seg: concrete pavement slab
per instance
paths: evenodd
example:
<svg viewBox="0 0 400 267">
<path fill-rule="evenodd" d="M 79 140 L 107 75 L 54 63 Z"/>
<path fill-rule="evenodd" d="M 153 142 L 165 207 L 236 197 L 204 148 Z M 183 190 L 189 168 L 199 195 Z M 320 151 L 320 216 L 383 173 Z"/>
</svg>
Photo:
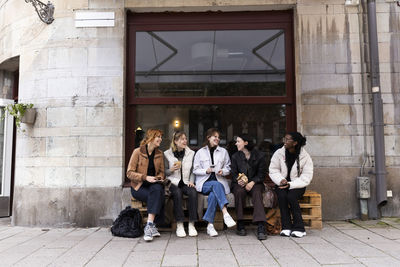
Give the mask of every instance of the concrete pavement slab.
<svg viewBox="0 0 400 267">
<path fill-rule="evenodd" d="M 299 244 L 321 244 L 321 245 L 329 243 L 326 240 L 319 236 L 314 236 L 310 234 L 307 234 L 305 237 L 301 238 L 288 237 L 290 238 L 295 242 Z"/>
<path fill-rule="evenodd" d="M 164 233 L 166 232 L 162 233 L 161 237 L 155 237 L 153 241 L 151 242 L 146 242 L 143 238 L 143 237 L 138 238 L 138 242 L 134 249 L 134 251 L 161 251 L 164 253 L 165 250 L 169 241 L 169 239 L 171 235 L 170 233 Z"/>
<path fill-rule="evenodd" d="M 13 247 L 23 243 L 45 233 L 45 232 L 41 231 L 41 229 L 35 228 L 25 228 L 24 230 L 14 235 L 9 236 L 1 241 L 0 244 L 0 255 L 1 257 L 2 253 Z M 3 254 L 6 255 L 8 254 Z"/>
<path fill-rule="evenodd" d="M 211 250 L 230 250 L 230 245 L 228 241 L 227 236 L 224 234 L 220 233 L 220 235 L 216 237 L 211 237 L 205 233 L 204 232 L 200 232 L 198 236 L 198 249 L 200 250 L 204 249 Z"/>
<path fill-rule="evenodd" d="M 376 242 L 370 243 L 370 247 L 371 246 L 378 250 L 382 251 L 387 254 L 397 259 L 400 259 L 400 247 L 397 242 L 390 240 L 388 240 L 384 242 Z"/>
<path fill-rule="evenodd" d="M 102 228 L 91 234 L 58 258 L 49 266 L 82 266 L 89 262 L 96 254 L 100 250 L 113 238 L 109 230 L 110 229 Z"/>
<path fill-rule="evenodd" d="M 395 228 L 400 229 L 400 218 L 394 217 L 384 217 L 386 218 L 382 218 L 381 221 Z"/>
<path fill-rule="evenodd" d="M 343 233 L 339 230 L 335 228 L 329 228 L 325 229 L 325 228 L 320 231 L 312 231 L 314 232 L 308 234 L 308 236 L 314 236 L 312 235 L 318 236 L 327 241 L 332 243 L 339 242 L 351 242 L 356 241 L 356 239 Z"/>
<path fill-rule="evenodd" d="M 208 266 L 212 267 L 219 266 L 238 266 L 237 260 L 231 250 L 199 250 L 198 256 L 199 258 L 199 266 L 204 267 Z"/>
<path fill-rule="evenodd" d="M 186 255 L 170 255 L 166 254 L 163 259 L 161 266 L 197 266 L 198 264 L 198 259 L 197 252 L 196 254 Z"/>
<path fill-rule="evenodd" d="M 300 244 L 300 245 L 321 264 L 349 264 L 358 263 L 356 259 L 345 253 L 337 248 L 331 244 L 328 243 L 324 244 L 316 244 L 302 243 L 304 244 Z"/>
<path fill-rule="evenodd" d="M 373 267 L 383 267 L 381 266 L 390 267 L 396 267 L 400 266 L 400 261 L 395 259 L 391 257 L 381 257 L 377 258 L 359 258 L 358 260 L 363 264 L 366 266 Z"/>
<path fill-rule="evenodd" d="M 387 227 L 383 228 L 374 228 L 368 229 L 371 231 L 377 234 L 385 237 L 385 238 L 393 240 L 400 239 L 400 229 L 395 228 L 391 227 Z"/>
<path fill-rule="evenodd" d="M 195 237 L 177 238 L 174 232 L 162 232 L 161 238 L 156 238 L 151 242 L 145 242 L 142 237 L 131 239 L 113 237 L 108 228 L 66 229 L 48 229 L 44 232 L 41 228 L 13 227 L 0 225 L 0 254 L 0 266 L 111 266 L 225 266 L 340 266 L 400 266 L 400 241 L 397 237 L 398 232 L 396 228 L 376 221 L 372 223 L 364 223 L 360 226 L 349 222 L 341 222 L 325 223 L 322 230 L 307 230 L 307 236 L 301 239 L 276 236 L 270 236 L 264 241 L 258 241 L 251 228 L 245 237 L 237 236 L 234 230 L 220 231 L 218 237 L 209 237 L 204 230 L 199 230 L 199 236 Z"/>
<path fill-rule="evenodd" d="M 320 264 L 301 247 L 295 242 L 294 242 L 292 238 L 285 238 L 278 236 L 273 236 L 262 242 L 263 244 L 273 256 L 278 263 L 282 266 L 320 266 Z"/>
<path fill-rule="evenodd" d="M 252 229 L 248 229 L 247 231 L 247 235 L 245 236 L 240 236 L 236 234 L 236 232 L 231 230 L 227 231 L 226 230 L 226 235 L 230 244 L 235 244 L 250 245 L 259 244 L 260 242 L 257 238 L 254 230 Z"/>
<path fill-rule="evenodd" d="M 257 245 L 252 245 L 232 244 L 232 249 L 237 261 L 240 266 L 255 265 L 275 266 L 279 266 L 279 265 L 274 258 L 269 252 L 262 244 L 260 241 Z"/>
<path fill-rule="evenodd" d="M 8 228 L 3 228 L 5 229 L 1 232 L 0 233 L 0 241 L 1 241 L 8 238 L 8 237 L 13 236 L 17 234 L 21 233 L 25 230 L 24 229 L 23 227 L 6 227 Z"/>
<path fill-rule="evenodd" d="M 361 227 L 357 225 L 350 222 L 340 221 L 328 221 L 323 223 L 333 226 L 335 228 L 343 230 L 348 229 L 346 230 L 357 229 L 362 229 Z"/>
<path fill-rule="evenodd" d="M 67 248 L 41 248 L 33 253 L 27 257 L 19 261 L 15 264 L 12 266 L 20 267 L 24 267 L 28 266 L 33 267 L 37 267 L 46 266 L 50 264 L 67 251 Z"/>
<path fill-rule="evenodd" d="M 168 255 L 189 255 L 196 254 L 198 249 L 197 248 L 197 242 L 192 242 L 189 240 L 183 240 L 183 241 L 175 243 L 174 243 L 170 241 L 166 249 L 165 254 Z"/>
<path fill-rule="evenodd" d="M 131 253 L 130 253 L 123 266 L 160 266 L 164 255 L 164 251 L 154 251 L 148 250 L 150 251 L 135 251 Z"/>
<path fill-rule="evenodd" d="M 384 242 L 387 240 L 386 238 L 374 233 L 369 230 L 365 229 L 360 229 L 362 230 L 342 230 L 342 232 L 356 239 L 366 243 L 377 242 Z"/>
<path fill-rule="evenodd" d="M 387 257 L 388 255 L 377 249 L 359 241 L 354 240 L 356 241 L 350 242 L 334 242 L 333 245 L 335 246 L 339 249 L 352 256 L 357 258 L 362 257 Z"/>
<path fill-rule="evenodd" d="M 7 255 L 1 263 L 5 265 L 10 265 L 14 264 L 27 257 L 44 247 L 46 243 L 48 243 L 63 237 L 68 233 L 72 231 L 72 229 L 54 229 L 47 231 L 43 231 L 43 233 L 25 242 L 21 243 L 6 250 L 1 253 L 0 254 Z"/>
<path fill-rule="evenodd" d="M 293 249 L 289 251 L 288 251 L 284 249 L 280 251 L 272 253 L 274 255 L 275 259 L 279 264 L 281 266 L 286 266 L 290 267 L 295 266 L 303 266 L 312 267 L 321 266 L 319 263 L 306 252 L 302 249 L 298 248 L 299 249 Z"/>
<path fill-rule="evenodd" d="M 111 240 L 111 242 L 107 243 L 105 247 L 98 251 L 96 255 L 87 263 L 86 267 L 98 267 L 102 266 L 106 267 L 113 266 L 122 266 L 126 260 L 128 256 L 132 251 L 138 240 L 132 240 L 128 238 L 124 240 Z"/>
<path fill-rule="evenodd" d="M 75 229 L 67 234 L 61 239 L 56 240 L 45 245 L 47 249 L 48 248 L 64 248 L 68 249 L 74 246 L 82 240 L 86 238 L 91 234 L 99 229 L 100 228 L 91 228 L 87 229 Z"/>
</svg>

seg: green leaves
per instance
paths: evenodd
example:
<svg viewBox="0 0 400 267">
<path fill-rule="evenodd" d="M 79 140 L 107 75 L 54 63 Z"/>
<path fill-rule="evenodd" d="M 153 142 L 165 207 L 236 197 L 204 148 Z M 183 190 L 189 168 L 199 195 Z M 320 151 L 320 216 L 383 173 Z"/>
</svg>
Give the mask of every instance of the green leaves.
<svg viewBox="0 0 400 267">
<path fill-rule="evenodd" d="M 13 104 L 10 104 L 6 106 L 5 105 L 4 111 L 5 111 L 1 119 L 4 120 L 7 113 L 10 115 L 14 116 L 15 122 L 17 129 L 20 129 L 21 120 L 25 113 L 27 109 L 33 108 L 33 104 L 31 103 L 27 104 L 21 103 L 17 103 Z"/>
</svg>

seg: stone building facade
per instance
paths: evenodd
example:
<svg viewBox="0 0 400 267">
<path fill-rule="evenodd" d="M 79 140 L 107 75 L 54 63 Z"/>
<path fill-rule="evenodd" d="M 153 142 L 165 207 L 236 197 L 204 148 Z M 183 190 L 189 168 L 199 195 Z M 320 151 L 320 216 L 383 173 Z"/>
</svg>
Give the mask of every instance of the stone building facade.
<svg viewBox="0 0 400 267">
<path fill-rule="evenodd" d="M 359 5 L 345 6 L 345 0 L 226 0 L 222 1 L 206 0 L 181 1 L 139 0 L 54 0 L 54 21 L 48 25 L 40 21 L 32 5 L 20 0 L 0 0 L 0 90 L 3 98 L 12 98 L 10 91 L 18 78 L 18 102 L 33 103 L 38 111 L 34 125 L 23 125 L 23 131 L 17 131 L 16 138 L 12 216 L 15 225 L 94 226 L 116 217 L 121 209 L 130 202 L 129 188 L 124 188 L 126 159 L 130 157 L 126 136 L 130 134 L 127 93 L 130 70 L 128 58 L 132 44 L 127 31 L 129 18 L 150 13 L 177 15 L 183 12 L 209 13 L 254 12 L 289 12 L 292 17 L 293 80 L 295 91 L 295 127 L 307 137 L 307 149 L 313 158 L 315 166 L 315 175 L 310 188 L 321 193 L 323 201 L 323 219 L 349 219 L 359 216 L 359 204 L 356 194 L 356 177 L 362 174 L 371 178 L 372 193 L 374 190 L 374 162 L 371 95 L 369 77 L 366 10 L 364 0 Z M 385 149 L 387 173 L 387 187 L 393 195 L 381 210 L 383 216 L 400 216 L 400 9 L 394 1 L 376 0 L 381 82 L 384 116 Z M 80 15 L 88 12 L 105 12 L 112 15 L 104 19 L 107 26 L 80 24 Z M 372 218 L 380 215 L 370 203 Z"/>
</svg>

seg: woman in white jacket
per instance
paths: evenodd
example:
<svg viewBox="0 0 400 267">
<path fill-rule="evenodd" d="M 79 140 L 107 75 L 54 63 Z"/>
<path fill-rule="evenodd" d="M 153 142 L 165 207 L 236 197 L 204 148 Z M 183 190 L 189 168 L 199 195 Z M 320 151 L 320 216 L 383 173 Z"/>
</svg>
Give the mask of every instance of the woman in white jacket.
<svg viewBox="0 0 400 267">
<path fill-rule="evenodd" d="M 292 132 L 285 135 L 284 140 L 284 146 L 276 151 L 272 157 L 269 169 L 269 174 L 272 180 L 276 185 L 276 192 L 278 196 L 278 199 L 281 216 L 282 227 L 281 236 L 285 236 L 302 237 L 306 235 L 300 207 L 298 201 L 303 195 L 307 186 L 310 184 L 313 176 L 313 163 L 310 156 L 303 147 L 306 143 L 306 138 L 302 136 L 299 132 Z"/>
<path fill-rule="evenodd" d="M 222 210 L 224 222 L 229 228 L 237 225 L 228 212 L 226 206 L 229 203 L 225 195 L 230 193 L 230 188 L 224 176 L 228 175 L 230 172 L 230 159 L 227 150 L 218 146 L 220 141 L 219 137 L 220 135 L 218 129 L 212 128 L 206 131 L 206 145 L 197 151 L 194 161 L 193 168 L 193 172 L 196 177 L 195 182 L 197 191 L 208 196 L 207 210 L 202 219 L 208 222 L 207 233 L 211 236 L 218 236 L 213 224 L 217 206 Z"/>
<path fill-rule="evenodd" d="M 187 138 L 185 132 L 179 131 L 174 133 L 170 148 L 164 152 L 165 165 L 165 177 L 171 181 L 170 190 L 173 199 L 174 207 L 174 215 L 177 222 L 176 236 L 185 238 L 186 234 L 183 223 L 184 219 L 184 215 L 182 199 L 183 194 L 188 196 L 188 203 L 189 223 L 188 228 L 189 232 L 189 236 L 197 236 L 197 232 L 194 224 L 197 220 L 197 192 L 194 183 L 193 165 L 194 151 L 187 146 Z"/>
</svg>

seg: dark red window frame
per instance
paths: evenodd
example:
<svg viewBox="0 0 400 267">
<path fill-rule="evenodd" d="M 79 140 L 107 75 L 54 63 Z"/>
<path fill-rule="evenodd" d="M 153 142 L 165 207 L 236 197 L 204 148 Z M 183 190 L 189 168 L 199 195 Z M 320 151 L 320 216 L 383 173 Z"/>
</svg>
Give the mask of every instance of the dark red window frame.
<svg viewBox="0 0 400 267">
<path fill-rule="evenodd" d="M 293 13 L 290 9 L 289 11 L 247 12 L 229 12 L 177 13 L 136 13 L 128 12 L 127 19 L 126 83 L 126 111 L 125 166 L 127 166 L 132 152 L 134 148 L 134 131 L 135 105 L 158 104 L 261 104 L 286 104 L 287 131 L 296 130 L 295 82 L 294 71 Z M 135 54 L 136 32 L 141 31 L 189 31 L 212 30 L 256 30 L 259 29 L 283 29 L 285 32 L 285 47 L 286 55 L 285 59 L 286 73 L 286 96 L 253 96 L 245 97 L 241 96 L 207 97 L 135 97 Z"/>
</svg>

